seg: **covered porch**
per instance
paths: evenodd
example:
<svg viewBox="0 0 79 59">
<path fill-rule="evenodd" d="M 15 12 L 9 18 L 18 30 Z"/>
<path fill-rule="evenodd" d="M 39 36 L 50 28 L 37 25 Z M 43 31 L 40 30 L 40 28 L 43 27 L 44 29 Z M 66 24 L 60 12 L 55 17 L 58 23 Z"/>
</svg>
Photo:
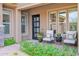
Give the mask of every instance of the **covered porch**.
<svg viewBox="0 0 79 59">
<path fill-rule="evenodd" d="M 38 45 L 37 48 L 39 48 L 38 46 L 40 46 L 40 44 L 37 39 L 37 35 L 40 31 L 41 32 L 45 35 L 44 36 L 48 35 L 46 34 L 47 30 L 55 31 L 54 30 L 56 31 L 56 35 L 58 33 L 63 34 L 61 33 L 66 33 L 68 31 L 76 31 L 77 34 L 76 34 L 78 38 L 78 39 L 77 43 L 79 40 L 79 27 L 78 29 L 79 25 L 79 19 L 78 21 L 79 10 L 79 5 L 75 3 L 58 3 L 42 4 L 34 4 L 34 3 L 29 5 L 27 4 L 20 4 L 16 6 L 15 4 L 13 8 L 11 5 L 13 4 L 0 4 L 1 8 L 0 6 L 1 10 L 0 8 L 0 24 L 9 25 L 7 30 L 11 30 L 10 31 L 6 31 L 4 32 L 9 33 L 5 35 L 7 36 L 16 38 L 16 42 L 18 43 L 22 41 L 22 40 L 26 40 L 26 41 L 28 40 L 34 43 L 34 46 L 35 48 L 37 43 Z M 57 50 L 58 49 L 65 46 L 62 45 L 66 45 L 65 44 L 61 42 L 62 43 L 55 43 L 51 42 L 53 43 L 42 42 L 42 49 L 44 45 L 45 46 L 48 47 L 48 51 L 49 50 L 49 46 L 47 45 L 53 46 L 51 45 L 56 46 Z M 22 46 L 26 49 L 28 48 L 26 47 L 30 48 L 28 47 L 32 45 L 29 45 L 29 46 L 26 44 L 29 42 L 26 42 L 22 44 L 26 45 L 28 46 L 27 47 Z M 70 48 L 75 48 L 75 47 L 73 46 L 69 46 L 70 50 L 72 49 Z M 6 18 L 10 18 L 8 20 L 10 21 L 6 21 L 5 22 Z M 6 15 L 10 16 L 9 17 L 5 17 L 5 14 Z M 79 51 L 79 42 L 78 44 L 78 49 Z M 7 14 L 7 10 L 9 11 Z M 64 49 L 65 50 L 63 47 L 62 50 Z M 61 51 L 60 49 L 59 53 Z M 4 16 L 5 18 L 3 19 Z M 76 50 L 77 48 L 77 46 L 76 48 Z M 12 10 L 9 10 L 10 9 Z M 12 13 L 9 13 L 10 12 Z M 67 47 L 66 48 L 67 50 Z M 43 50 L 44 52 L 44 49 Z"/>
<path fill-rule="evenodd" d="M 28 34 L 24 36 L 24 35 L 21 36 L 22 40 L 25 36 L 26 39 L 28 36 L 28 39 L 33 39 L 33 36 L 37 33 L 33 34 L 35 33 L 31 30 L 33 30 L 33 26 L 31 25 L 33 25 L 32 20 L 32 16 L 34 15 L 38 15 L 39 13 L 40 17 L 39 16 L 40 20 L 40 31 L 44 33 L 45 34 L 48 29 L 52 30 L 56 30 L 56 33 L 63 33 L 69 31 L 77 31 L 77 34 L 79 32 L 78 23 L 79 22 L 78 19 L 78 13 L 79 15 L 78 11 L 79 7 L 78 9 L 78 4 L 57 4 L 53 3 L 55 4 L 51 3 L 53 4 L 45 4 L 31 8 L 33 7 L 30 8 L 26 7 L 23 8 L 23 7 L 16 10 L 20 10 L 18 11 L 22 12 L 26 13 L 24 12 L 28 13 L 28 31 L 29 33 Z M 75 17 L 74 15 L 75 13 Z M 39 29 L 38 30 L 39 32 Z"/>
</svg>

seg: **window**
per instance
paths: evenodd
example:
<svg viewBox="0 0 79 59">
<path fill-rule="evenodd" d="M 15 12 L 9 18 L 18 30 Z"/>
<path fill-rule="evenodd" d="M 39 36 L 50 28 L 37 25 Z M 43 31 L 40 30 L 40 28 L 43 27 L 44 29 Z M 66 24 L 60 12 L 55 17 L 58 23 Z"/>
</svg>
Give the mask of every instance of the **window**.
<svg viewBox="0 0 79 59">
<path fill-rule="evenodd" d="M 65 9 L 61 10 L 53 11 L 48 12 L 49 15 L 48 16 L 49 20 L 48 18 L 48 29 L 55 30 L 56 30 L 61 33 L 63 33 L 67 31 L 67 30 L 70 31 L 77 31 L 77 23 L 78 15 L 77 8 L 71 8 L 73 9 L 69 9 L 63 10 Z"/>
<path fill-rule="evenodd" d="M 68 15 L 69 17 L 68 16 L 69 24 L 69 30 L 72 31 L 77 31 L 77 9 L 72 9 L 70 10 L 69 10 Z"/>
<path fill-rule="evenodd" d="M 49 18 L 48 23 L 50 31 L 51 30 L 56 30 L 56 21 L 57 13 L 55 12 L 51 13 L 53 12 L 49 12 Z"/>
<path fill-rule="evenodd" d="M 3 25 L 5 26 L 4 29 L 4 33 L 6 34 L 10 34 L 10 11 L 6 10 L 3 10 Z"/>
<path fill-rule="evenodd" d="M 60 33 L 64 33 L 66 30 L 66 11 L 63 11 L 59 12 L 59 25 L 58 23 L 59 27 L 59 31 Z"/>
<path fill-rule="evenodd" d="M 26 14 L 22 14 L 21 17 L 21 33 L 23 33 L 23 34 L 27 32 L 27 23 L 28 23 L 27 19 L 27 15 Z"/>
</svg>

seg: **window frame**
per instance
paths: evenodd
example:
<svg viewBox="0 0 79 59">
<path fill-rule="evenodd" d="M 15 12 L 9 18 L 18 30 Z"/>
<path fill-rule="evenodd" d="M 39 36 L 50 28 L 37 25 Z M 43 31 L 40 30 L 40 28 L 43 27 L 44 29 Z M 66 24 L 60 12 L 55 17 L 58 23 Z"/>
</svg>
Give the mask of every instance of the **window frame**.
<svg viewBox="0 0 79 59">
<path fill-rule="evenodd" d="M 9 33 L 8 34 L 4 33 L 7 35 L 9 35 L 10 37 L 11 33 L 11 22 L 12 14 L 12 10 L 7 8 L 3 8 L 3 14 L 1 15 L 5 14 L 9 15 L 9 22 L 3 22 L 3 24 L 8 24 L 9 26 Z"/>
<path fill-rule="evenodd" d="M 76 9 L 77 11 L 77 7 L 75 5 L 74 7 L 70 7 L 57 9 L 56 10 L 52 9 L 47 11 L 47 29 L 49 29 L 49 22 L 50 16 L 49 15 L 52 11 L 52 13 L 57 12 L 57 20 L 59 16 L 58 13 L 64 11 L 66 12 L 66 21 L 67 19 L 66 23 L 67 22 L 66 26 L 67 24 L 66 31 L 67 31 L 71 30 L 69 28 L 69 21 L 68 16 L 69 18 L 68 14 L 68 10 Z M 58 33 L 58 29 L 59 25 L 57 23 L 57 31 Z M 58 19 L 57 22 L 59 22 Z M 77 19 L 78 19 L 78 18 L 77 17 Z M 78 24 L 78 23 L 77 22 L 77 24 Z M 78 29 L 77 28 L 77 30 L 78 30 Z"/>
<path fill-rule="evenodd" d="M 24 12 L 26 13 L 21 14 L 21 18 L 23 16 L 25 16 L 25 22 L 26 20 L 25 25 L 25 33 L 22 33 L 22 28 L 21 30 L 21 34 L 24 35 L 28 35 L 28 13 Z M 21 25 L 22 27 L 22 23 L 21 21 Z M 22 21 L 22 18 L 21 19 Z"/>
<path fill-rule="evenodd" d="M 58 10 L 58 15 L 57 13 L 58 17 L 58 25 L 58 31 L 59 29 L 60 28 L 59 26 L 60 22 L 61 24 L 62 22 L 59 21 L 60 19 L 59 18 L 59 14 L 63 12 L 67 13 L 66 14 L 65 22 L 64 21 L 63 24 L 64 22 L 66 26 L 66 28 L 63 28 L 66 30 L 64 30 L 66 33 L 67 29 L 68 26 L 67 25 L 68 19 L 67 20 L 68 17 L 67 12 L 68 14 L 67 9 L 63 10 Z"/>
<path fill-rule="evenodd" d="M 69 29 L 67 30 L 71 31 L 70 27 L 69 16 L 69 12 L 73 10 L 76 10 L 78 15 L 78 12 L 77 8 L 70 8 L 66 11 L 69 11 L 66 13 L 68 13 L 67 17 L 68 15 L 68 22 L 69 26 L 68 24 L 69 28 L 68 26 Z M 78 18 L 78 17 L 77 15 L 77 20 Z M 78 23 L 77 22 L 77 24 L 78 24 Z M 72 29 L 72 31 L 73 31 L 73 30 Z M 76 31 L 77 31 L 77 30 L 76 29 Z"/>
<path fill-rule="evenodd" d="M 48 14 L 48 28 L 50 31 L 50 26 L 51 28 L 49 21 L 50 23 L 51 18 L 50 17 L 51 14 L 56 14 L 56 21 L 52 23 L 54 23 L 56 27 L 56 28 L 55 28 L 57 32 L 57 12 L 58 11 L 49 11 Z"/>
</svg>

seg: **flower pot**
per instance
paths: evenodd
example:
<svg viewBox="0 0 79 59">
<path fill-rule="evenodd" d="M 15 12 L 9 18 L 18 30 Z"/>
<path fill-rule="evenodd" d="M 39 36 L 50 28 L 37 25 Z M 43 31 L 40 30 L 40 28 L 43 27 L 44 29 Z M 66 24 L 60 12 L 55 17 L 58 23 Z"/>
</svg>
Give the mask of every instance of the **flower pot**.
<svg viewBox="0 0 79 59">
<path fill-rule="evenodd" d="M 44 33 L 40 32 L 37 34 L 37 38 L 39 42 L 42 42 L 43 38 L 43 34 Z"/>
<path fill-rule="evenodd" d="M 56 42 L 61 42 L 62 41 L 62 37 L 56 37 Z"/>
<path fill-rule="evenodd" d="M 42 39 L 38 39 L 39 43 L 40 42 L 44 41 Z"/>
</svg>

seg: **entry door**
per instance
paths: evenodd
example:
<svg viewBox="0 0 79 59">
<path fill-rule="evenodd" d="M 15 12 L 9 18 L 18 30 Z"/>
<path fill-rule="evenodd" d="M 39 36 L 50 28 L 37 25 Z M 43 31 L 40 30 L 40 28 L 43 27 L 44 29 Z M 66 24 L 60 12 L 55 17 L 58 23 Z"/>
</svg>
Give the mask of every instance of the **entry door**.
<svg viewBox="0 0 79 59">
<path fill-rule="evenodd" d="M 40 32 L 40 15 L 32 15 L 32 39 L 37 39 L 37 33 Z"/>
</svg>

